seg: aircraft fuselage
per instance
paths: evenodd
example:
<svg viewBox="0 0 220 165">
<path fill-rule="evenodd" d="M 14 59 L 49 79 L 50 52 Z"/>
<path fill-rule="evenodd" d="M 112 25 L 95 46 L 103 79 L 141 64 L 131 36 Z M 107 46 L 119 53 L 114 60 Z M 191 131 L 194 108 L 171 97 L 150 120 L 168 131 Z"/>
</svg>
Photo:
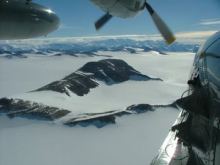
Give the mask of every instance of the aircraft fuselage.
<svg viewBox="0 0 220 165">
<path fill-rule="evenodd" d="M 220 165 L 220 31 L 219 31 L 208 39 L 200 48 L 196 54 L 191 71 L 189 81 L 188 80 L 189 89 L 187 90 L 188 96 L 184 97 L 184 96 L 176 101 L 177 105 L 182 108 L 181 113 L 177 119 L 161 149 L 151 164 L 152 165 L 158 165 L 162 164 L 173 165 Z"/>
</svg>

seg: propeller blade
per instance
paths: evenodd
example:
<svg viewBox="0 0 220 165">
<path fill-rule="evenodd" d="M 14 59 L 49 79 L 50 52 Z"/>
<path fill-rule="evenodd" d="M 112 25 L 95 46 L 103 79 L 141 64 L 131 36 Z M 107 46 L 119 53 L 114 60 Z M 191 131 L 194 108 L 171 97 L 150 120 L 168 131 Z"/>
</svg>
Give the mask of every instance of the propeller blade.
<svg viewBox="0 0 220 165">
<path fill-rule="evenodd" d="M 170 44 L 176 40 L 175 36 L 174 35 L 168 27 L 164 22 L 157 14 L 147 2 L 145 4 L 146 8 L 150 14 L 155 24 L 162 35 L 168 44 Z"/>
<path fill-rule="evenodd" d="M 113 16 L 108 13 L 107 13 L 99 19 L 95 24 L 96 31 L 97 30 L 98 30 L 112 18 L 112 17 Z"/>
</svg>

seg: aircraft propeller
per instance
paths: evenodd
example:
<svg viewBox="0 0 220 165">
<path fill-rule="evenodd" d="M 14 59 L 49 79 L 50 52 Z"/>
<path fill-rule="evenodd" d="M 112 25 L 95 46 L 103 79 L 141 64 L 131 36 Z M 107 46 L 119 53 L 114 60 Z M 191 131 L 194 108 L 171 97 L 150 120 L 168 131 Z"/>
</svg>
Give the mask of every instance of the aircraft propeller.
<svg viewBox="0 0 220 165">
<path fill-rule="evenodd" d="M 170 44 L 176 40 L 174 39 L 176 39 L 174 35 L 168 27 L 164 22 L 153 9 L 147 2 L 145 2 L 145 6 L 148 11 L 150 14 L 154 22 L 161 34 L 164 38 L 168 44 Z"/>
<path fill-rule="evenodd" d="M 176 39 L 174 35 L 165 23 L 158 15 L 153 9 L 146 1 L 145 4 L 144 3 L 146 9 L 147 9 L 151 16 L 153 20 L 159 31 L 164 38 L 168 44 L 170 44 L 176 40 L 174 39 Z M 101 17 L 98 21 L 95 22 L 95 26 L 96 30 L 98 30 L 110 20 L 113 16 L 108 13 L 105 14 L 105 15 Z"/>
<path fill-rule="evenodd" d="M 108 13 L 107 13 L 99 19 L 95 24 L 96 31 L 97 30 L 98 30 L 106 23 L 110 20 L 113 16 Z"/>
</svg>

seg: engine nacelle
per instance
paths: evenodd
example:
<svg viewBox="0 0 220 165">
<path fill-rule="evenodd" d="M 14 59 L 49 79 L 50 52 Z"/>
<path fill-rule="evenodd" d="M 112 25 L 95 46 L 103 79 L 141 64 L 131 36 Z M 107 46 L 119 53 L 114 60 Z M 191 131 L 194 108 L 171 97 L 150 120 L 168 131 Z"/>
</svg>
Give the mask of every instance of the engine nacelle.
<svg viewBox="0 0 220 165">
<path fill-rule="evenodd" d="M 33 1 L 27 0 L 1 0 L 0 3 L 0 40 L 24 39 L 28 39 L 30 38 L 44 36 L 52 32 L 58 28 L 60 24 L 60 20 L 59 18 L 54 12 L 47 8 L 38 4 L 31 2 Z"/>
<path fill-rule="evenodd" d="M 143 11 L 144 7 L 145 0 L 90 0 L 93 4 L 105 12 L 110 14 L 111 15 L 116 16 L 122 18 L 131 18 L 137 15 Z"/>
</svg>

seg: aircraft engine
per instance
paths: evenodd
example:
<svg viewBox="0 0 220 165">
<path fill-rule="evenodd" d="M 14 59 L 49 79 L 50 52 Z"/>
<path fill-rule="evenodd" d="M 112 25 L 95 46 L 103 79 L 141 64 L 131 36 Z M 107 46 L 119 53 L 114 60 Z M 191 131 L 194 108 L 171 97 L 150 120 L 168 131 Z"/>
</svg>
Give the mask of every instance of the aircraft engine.
<svg viewBox="0 0 220 165">
<path fill-rule="evenodd" d="M 32 2 L 30 1 L 32 0 L 1 0 L 0 3 L 0 40 L 22 39 L 26 39 L 35 37 L 44 36 L 50 33 L 58 28 L 60 23 L 59 17 L 52 11 L 49 9 L 45 7 Z"/>
<path fill-rule="evenodd" d="M 146 0 L 90 0 L 93 4 L 105 12 L 107 13 L 99 19 L 95 24 L 96 30 L 98 30 L 114 16 L 122 18 L 131 18 L 139 14 L 140 13 L 146 8 L 150 14 L 155 24 L 162 35 L 168 44 L 170 44 L 175 41 L 176 38 L 175 37 L 168 27 L 164 22 L 157 14 L 153 9 L 147 2 Z"/>
<path fill-rule="evenodd" d="M 105 12 L 118 17 L 123 18 L 130 18 L 135 16 L 140 13 L 144 9 L 144 5 L 143 5 L 145 1 L 143 0 L 133 0 L 127 1 L 129 0 L 119 0 L 121 1 L 115 0 L 90 0 L 91 2 Z"/>
</svg>

